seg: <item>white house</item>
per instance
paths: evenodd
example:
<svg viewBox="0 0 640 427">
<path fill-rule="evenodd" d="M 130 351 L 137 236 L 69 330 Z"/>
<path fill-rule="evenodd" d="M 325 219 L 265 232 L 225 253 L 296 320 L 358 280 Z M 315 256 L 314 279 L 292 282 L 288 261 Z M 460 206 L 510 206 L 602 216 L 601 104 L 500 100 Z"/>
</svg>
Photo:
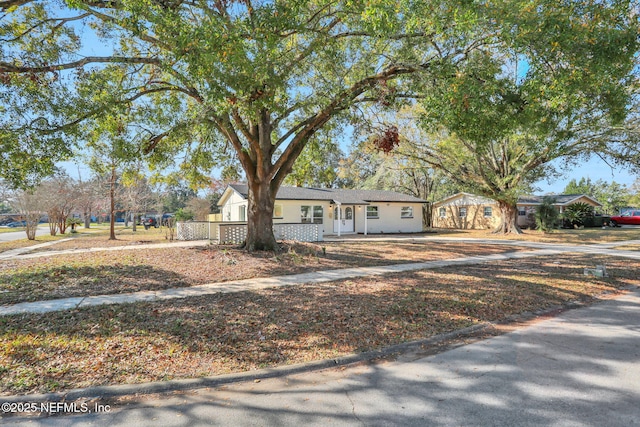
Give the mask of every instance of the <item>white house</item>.
<svg viewBox="0 0 640 427">
<path fill-rule="evenodd" d="M 402 233 L 421 232 L 423 228 L 422 206 L 426 201 L 415 197 L 392 191 L 334 189 L 326 189 L 282 186 L 277 193 L 274 210 L 274 224 L 283 223 L 297 224 L 304 223 L 322 224 L 323 235 L 358 233 Z M 237 221 L 242 222 L 247 221 L 248 189 L 247 184 L 231 184 L 225 190 L 218 203 L 221 208 L 223 222 Z"/>
</svg>

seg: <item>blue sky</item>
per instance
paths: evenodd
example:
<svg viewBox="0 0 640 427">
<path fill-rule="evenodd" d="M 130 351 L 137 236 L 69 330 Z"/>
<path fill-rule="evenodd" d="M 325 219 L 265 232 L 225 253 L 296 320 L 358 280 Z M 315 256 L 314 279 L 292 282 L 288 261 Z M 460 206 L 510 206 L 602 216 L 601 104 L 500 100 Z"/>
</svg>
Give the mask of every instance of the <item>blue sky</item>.
<svg viewBox="0 0 640 427">
<path fill-rule="evenodd" d="M 549 183 L 544 180 L 537 182 L 536 185 L 541 191 L 537 194 L 545 194 L 550 193 L 561 194 L 571 179 L 590 178 L 592 182 L 601 179 L 606 182 L 610 182 L 614 181 L 628 187 L 635 181 L 638 176 L 629 172 L 628 170 L 614 167 L 613 169 L 603 161 L 594 156 L 588 161 L 574 167 L 562 176 Z"/>
</svg>

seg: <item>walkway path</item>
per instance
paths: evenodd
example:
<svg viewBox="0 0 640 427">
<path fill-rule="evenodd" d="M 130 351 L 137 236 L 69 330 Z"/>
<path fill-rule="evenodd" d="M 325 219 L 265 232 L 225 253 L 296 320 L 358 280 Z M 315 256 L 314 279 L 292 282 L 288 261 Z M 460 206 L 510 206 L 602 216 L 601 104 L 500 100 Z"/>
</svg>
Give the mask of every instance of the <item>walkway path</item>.
<svg viewBox="0 0 640 427">
<path fill-rule="evenodd" d="M 378 266 L 319 271 L 292 275 L 248 279 L 153 291 L 142 291 L 133 293 L 69 298 L 35 302 L 28 302 L 5 306 L 0 306 L 0 316 L 27 313 L 41 313 L 100 305 L 164 300 L 220 293 L 227 293 L 304 284 L 314 284 L 340 280 L 402 272 L 431 269 L 448 266 L 476 264 L 495 261 L 553 255 L 570 252 L 601 254 L 636 259 L 640 259 L 640 252 L 613 250 L 612 247 L 620 245 L 639 244 L 640 241 L 630 241 L 591 245 L 573 245 L 545 244 L 534 242 L 519 242 L 509 241 L 512 245 L 527 246 L 540 249 L 526 252 L 519 251 L 481 256 L 472 256 L 446 260 Z M 478 239 L 475 243 L 487 243 L 491 241 Z M 194 242 L 184 242 L 184 246 L 193 246 Z M 115 247 L 108 250 L 122 250 L 124 247 Z M 145 245 L 144 249 L 148 247 L 163 245 Z M 501 240 L 502 244 L 509 244 Z M 24 255 L 19 258 L 28 257 Z"/>
</svg>

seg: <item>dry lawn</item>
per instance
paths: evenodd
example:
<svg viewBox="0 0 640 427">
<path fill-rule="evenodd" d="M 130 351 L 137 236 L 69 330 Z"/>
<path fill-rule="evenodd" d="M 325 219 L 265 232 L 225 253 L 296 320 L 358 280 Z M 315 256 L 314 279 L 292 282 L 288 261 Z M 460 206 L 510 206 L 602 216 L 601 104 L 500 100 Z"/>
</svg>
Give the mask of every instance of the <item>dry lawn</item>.
<svg viewBox="0 0 640 427">
<path fill-rule="evenodd" d="M 535 230 L 523 230 L 523 234 L 519 235 L 510 234 L 508 235 L 494 234 L 489 230 L 459 230 L 437 229 L 437 237 L 444 237 L 475 238 L 494 239 L 517 240 L 551 243 L 582 244 L 590 244 L 611 242 L 615 242 L 640 239 L 640 227 L 632 226 L 626 226 L 621 228 L 611 228 L 563 229 L 555 230 L 550 233 L 545 233 Z"/>
<path fill-rule="evenodd" d="M 342 242 L 319 245 L 288 242 L 284 245 L 281 254 L 263 253 L 250 254 L 242 250 L 215 246 L 190 248 L 144 249 L 116 252 L 97 252 L 29 259 L 0 261 L 0 304 L 6 304 L 68 297 L 124 293 L 145 290 L 155 290 L 258 277 L 291 274 L 320 270 L 449 259 L 472 255 L 483 255 L 524 249 L 507 246 L 473 245 L 462 243 L 437 243 L 429 242 L 377 243 L 376 248 L 365 242 Z"/>
<path fill-rule="evenodd" d="M 483 322 L 499 322 L 519 313 L 544 309 L 570 301 L 590 301 L 595 296 L 637 283 L 640 261 L 580 255 L 558 256 L 397 274 L 322 284 L 213 295 L 172 301 L 95 307 L 61 312 L 0 317 L 0 391 L 5 394 L 46 392 L 80 387 L 207 376 L 327 358 L 375 349 L 397 343 L 419 339 Z M 605 262 L 611 278 L 584 277 L 583 268 Z"/>
</svg>

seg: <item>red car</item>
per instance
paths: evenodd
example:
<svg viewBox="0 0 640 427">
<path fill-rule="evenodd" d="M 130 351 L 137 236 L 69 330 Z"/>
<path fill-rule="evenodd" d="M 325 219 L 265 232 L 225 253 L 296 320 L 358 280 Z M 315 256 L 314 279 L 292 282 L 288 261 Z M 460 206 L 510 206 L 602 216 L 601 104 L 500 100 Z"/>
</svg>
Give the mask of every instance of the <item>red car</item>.
<svg viewBox="0 0 640 427">
<path fill-rule="evenodd" d="M 618 216 L 612 216 L 610 219 L 610 226 L 615 227 L 622 225 L 640 225 L 640 210 L 629 210 Z"/>
</svg>

